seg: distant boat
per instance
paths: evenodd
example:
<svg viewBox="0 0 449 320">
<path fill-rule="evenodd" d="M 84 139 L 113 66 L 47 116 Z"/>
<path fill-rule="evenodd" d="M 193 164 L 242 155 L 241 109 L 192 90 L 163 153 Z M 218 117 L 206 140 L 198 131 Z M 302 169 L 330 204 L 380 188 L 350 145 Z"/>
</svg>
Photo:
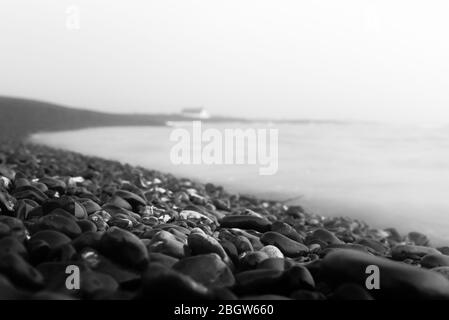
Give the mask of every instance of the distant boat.
<svg viewBox="0 0 449 320">
<path fill-rule="evenodd" d="M 202 108 L 185 108 L 181 111 L 181 115 L 185 117 L 197 119 L 208 119 L 210 118 L 210 114 L 209 113 L 206 109 Z"/>
</svg>

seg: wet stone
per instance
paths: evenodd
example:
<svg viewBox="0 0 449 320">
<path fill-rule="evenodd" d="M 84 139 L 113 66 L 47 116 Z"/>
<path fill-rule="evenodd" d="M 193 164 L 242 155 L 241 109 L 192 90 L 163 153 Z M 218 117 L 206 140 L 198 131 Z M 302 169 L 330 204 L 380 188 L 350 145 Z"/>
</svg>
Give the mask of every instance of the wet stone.
<svg viewBox="0 0 449 320">
<path fill-rule="evenodd" d="M 241 270 L 255 269 L 261 262 L 269 258 L 269 257 L 265 252 L 257 251 L 255 252 L 249 252 L 244 254 L 240 257 L 239 266 Z"/>
<path fill-rule="evenodd" d="M 431 269 L 431 271 L 436 272 L 442 275 L 449 281 L 449 266 L 443 266 L 439 267 L 435 267 Z"/>
<path fill-rule="evenodd" d="M 227 255 L 235 265 L 237 262 L 238 264 L 239 256 L 237 249 L 234 244 L 230 241 L 225 240 L 221 240 L 220 243 Z"/>
<path fill-rule="evenodd" d="M 65 244 L 67 244 L 71 242 L 70 238 L 64 234 L 60 232 L 52 230 L 43 230 L 33 234 L 29 241 L 31 245 L 35 242 L 38 241 L 43 241 L 48 245 L 50 249 L 54 249 Z"/>
<path fill-rule="evenodd" d="M 15 237 L 21 241 L 25 240 L 27 233 L 23 222 L 20 220 L 16 218 L 7 216 L 0 216 L 0 223 L 1 223 L 8 226 L 10 231 L 9 234 L 10 234 Z"/>
<path fill-rule="evenodd" d="M 414 243 L 415 245 L 420 246 L 428 246 L 429 244 L 429 240 L 427 236 L 421 233 L 417 232 L 409 232 L 407 236 L 408 240 Z"/>
<path fill-rule="evenodd" d="M 80 251 L 85 248 L 88 247 L 95 249 L 98 249 L 100 246 L 100 241 L 102 237 L 103 233 L 97 232 L 87 231 L 82 234 L 78 237 L 72 241 L 72 244 L 77 251 Z"/>
<path fill-rule="evenodd" d="M 303 242 L 304 239 L 293 227 L 286 223 L 279 221 L 277 221 L 273 223 L 271 227 L 271 231 L 274 231 L 284 235 L 293 240 L 299 242 Z"/>
<path fill-rule="evenodd" d="M 138 209 L 139 206 L 146 206 L 146 202 L 143 198 L 138 195 L 126 190 L 119 190 L 114 194 L 117 196 L 122 198 L 128 202 L 134 209 Z"/>
<path fill-rule="evenodd" d="M 238 273 L 235 277 L 236 279 L 236 284 L 233 290 L 239 295 L 268 294 L 272 293 L 276 293 L 280 290 L 282 290 L 282 272 L 277 270 L 265 269 L 259 269 L 255 270 L 246 271 Z"/>
<path fill-rule="evenodd" d="M 169 299 L 196 300 L 203 300 L 212 298 L 208 288 L 193 279 L 189 276 L 183 274 L 172 269 L 167 268 L 163 265 L 156 263 L 151 263 L 143 274 L 142 281 L 142 292 L 140 298 L 143 299 L 162 300 Z"/>
<path fill-rule="evenodd" d="M 28 186 L 25 191 L 24 189 L 26 189 L 22 187 L 22 191 L 15 191 L 13 194 L 14 198 L 18 200 L 25 199 L 29 199 L 34 201 L 39 204 L 43 204 L 44 202 L 48 200 L 48 196 L 38 189 L 31 186 Z"/>
<path fill-rule="evenodd" d="M 251 241 L 247 238 L 241 235 L 235 236 L 233 235 L 230 239 L 235 246 L 238 252 L 238 253 L 242 253 L 254 251 Z"/>
<path fill-rule="evenodd" d="M 45 261 L 46 260 L 47 260 L 52 250 L 52 249 L 49 244 L 45 241 L 41 239 L 35 239 L 32 241 L 27 241 L 26 245 L 30 259 L 35 265 Z"/>
<path fill-rule="evenodd" d="M 79 203 L 72 198 L 68 196 L 63 196 L 58 199 L 52 199 L 42 204 L 44 214 L 52 213 L 52 211 L 59 208 L 64 210 L 75 217 L 81 219 L 87 218 L 87 213 L 85 208 Z"/>
<path fill-rule="evenodd" d="M 262 235 L 260 239 L 263 244 L 268 245 L 273 245 L 280 249 L 283 254 L 288 257 L 296 257 L 301 255 L 309 251 L 308 247 L 302 244 L 290 239 L 283 235 L 276 232 L 267 232 Z"/>
<path fill-rule="evenodd" d="M 446 247 L 440 247 L 436 249 L 441 252 L 441 253 L 445 255 L 449 255 L 449 247 L 445 246 Z"/>
<path fill-rule="evenodd" d="M 409 298 L 414 299 L 449 299 L 449 281 L 442 276 L 435 272 L 398 262 L 352 250 L 341 250 L 328 254 L 323 260 L 321 273 L 330 283 L 337 284 L 342 284 L 346 282 L 351 282 L 364 288 L 366 279 L 366 268 L 370 265 L 374 265 L 379 267 L 380 275 L 380 289 L 370 291 L 377 298 L 388 298 L 393 299 L 399 297 L 405 299 Z"/>
<path fill-rule="evenodd" d="M 116 280 L 112 277 L 110 275 L 95 271 L 86 270 L 80 273 L 80 288 L 83 294 L 88 299 L 106 299 L 114 294 L 118 290 L 119 286 Z"/>
<path fill-rule="evenodd" d="M 256 216 L 248 215 L 229 215 L 225 217 L 220 221 L 220 226 L 223 228 L 235 228 L 255 230 L 261 232 L 265 232 L 271 230 L 271 222 L 265 219 Z"/>
<path fill-rule="evenodd" d="M 112 227 L 104 233 L 100 241 L 99 247 L 101 248 L 101 252 L 107 256 L 127 266 L 138 268 L 144 268 L 148 262 L 148 253 L 146 247 L 139 238 L 130 232 L 116 227 Z"/>
<path fill-rule="evenodd" d="M 27 297 L 26 296 L 22 290 L 17 289 L 5 275 L 0 274 L 0 300 L 19 300 L 24 299 Z"/>
<path fill-rule="evenodd" d="M 96 213 L 89 216 L 89 220 L 92 221 L 95 225 L 98 231 L 104 231 L 108 229 L 109 227 L 108 223 L 107 225 L 107 220 L 105 219 L 103 215 Z"/>
<path fill-rule="evenodd" d="M 429 255 L 425 255 L 421 260 L 420 263 L 422 267 L 432 269 L 430 268 L 449 266 L 449 256 L 448 256 L 441 254 L 427 254 Z"/>
<path fill-rule="evenodd" d="M 0 189 L 0 213 L 5 214 L 11 213 L 14 212 L 15 207 L 17 200 L 9 195 L 7 192 L 2 192 Z"/>
<path fill-rule="evenodd" d="M 191 251 L 192 255 L 212 253 L 218 254 L 221 258 L 225 260 L 229 259 L 225 251 L 219 242 L 214 238 L 208 235 L 197 233 L 191 233 L 188 238 L 188 245 Z"/>
<path fill-rule="evenodd" d="M 403 238 L 398 231 L 394 228 L 388 228 L 383 231 L 386 231 L 388 234 L 388 239 L 396 243 L 404 241 L 403 240 Z"/>
<path fill-rule="evenodd" d="M 288 265 L 288 263 L 285 259 L 281 258 L 269 258 L 260 262 L 257 266 L 258 269 L 271 269 L 280 271 L 284 271 L 286 269 L 286 265 Z"/>
<path fill-rule="evenodd" d="M 267 254 L 268 258 L 284 258 L 284 256 L 280 250 L 275 246 L 271 245 L 266 245 L 268 246 L 264 246 L 261 250 L 260 248 L 260 252 L 265 252 L 263 253 Z"/>
<path fill-rule="evenodd" d="M 70 244 L 65 244 L 63 245 L 58 247 L 54 249 L 50 252 L 48 256 L 48 260 L 55 261 L 71 261 L 75 259 L 77 254 L 77 252 L 75 248 Z"/>
<path fill-rule="evenodd" d="M 19 200 L 17 203 L 16 210 L 16 214 L 17 218 L 22 220 L 22 221 L 27 219 L 29 214 L 35 207 L 30 204 L 29 204 L 24 200 Z"/>
<path fill-rule="evenodd" d="M 3 223 L 0 222 L 0 238 L 11 235 L 11 228 L 7 225 Z"/>
<path fill-rule="evenodd" d="M 21 287 L 34 289 L 37 288 L 42 287 L 44 283 L 44 279 L 42 275 L 19 255 L 15 253 L 5 253 L 0 256 L 0 273 L 6 276 L 16 285 Z"/>
<path fill-rule="evenodd" d="M 93 201 L 89 199 L 79 202 L 86 210 L 86 213 L 89 215 L 101 210 L 101 209 L 100 205 Z"/>
<path fill-rule="evenodd" d="M 309 270 L 303 266 L 295 265 L 285 271 L 283 275 L 283 281 L 285 290 L 289 291 L 289 292 L 300 289 L 311 290 L 315 289 L 315 282 Z"/>
<path fill-rule="evenodd" d="M 180 260 L 178 259 L 173 257 L 162 253 L 152 252 L 149 254 L 150 263 L 159 263 L 167 267 L 167 268 L 171 268 Z"/>
<path fill-rule="evenodd" d="M 64 194 L 67 188 L 67 186 L 65 182 L 61 180 L 54 178 L 49 177 L 45 177 L 40 179 L 39 178 L 39 182 L 45 184 L 48 188 L 56 191 L 60 193 L 60 194 Z"/>
<path fill-rule="evenodd" d="M 306 240 L 308 244 L 309 243 L 313 243 L 314 240 L 318 240 L 322 243 L 328 244 L 343 244 L 343 242 L 339 239 L 331 232 L 325 229 L 318 229 L 313 232 L 313 234 Z"/>
<path fill-rule="evenodd" d="M 177 258 L 182 258 L 186 256 L 186 245 L 176 239 L 176 237 L 168 231 L 162 230 L 157 233 L 151 240 L 150 244 L 148 246 L 148 250 L 151 252 L 156 252 L 161 253 Z"/>
<path fill-rule="evenodd" d="M 385 255 L 388 253 L 388 249 L 385 245 L 378 241 L 371 239 L 361 239 L 356 242 L 356 244 L 359 244 L 364 246 L 368 248 L 372 252 L 381 255 Z"/>
<path fill-rule="evenodd" d="M 0 239 L 0 256 L 4 254 L 10 253 L 14 253 L 20 256 L 25 259 L 29 258 L 28 257 L 28 253 L 27 250 L 23 244 L 23 243 L 19 241 L 16 237 L 11 236 L 7 236 Z"/>
<path fill-rule="evenodd" d="M 129 202 L 128 202 L 124 199 L 116 195 L 115 194 L 108 202 L 108 204 L 114 206 L 124 209 L 128 210 L 132 210 L 133 208 Z"/>
<path fill-rule="evenodd" d="M 80 220 L 76 222 L 81 230 L 82 233 L 89 232 L 93 232 L 97 231 L 97 227 L 95 223 L 90 220 L 86 220 Z"/>
<path fill-rule="evenodd" d="M 394 260 L 404 260 L 408 258 L 411 259 L 415 259 L 419 260 L 420 259 L 424 256 L 430 254 L 442 254 L 437 249 L 430 247 L 411 245 L 398 245 L 394 247 L 393 247 L 391 255 Z"/>
<path fill-rule="evenodd" d="M 188 257 L 177 262 L 173 267 L 173 269 L 189 276 L 196 281 L 208 287 L 226 287 L 234 285 L 234 276 L 229 268 L 217 254 L 206 254 L 196 256 Z"/>
<path fill-rule="evenodd" d="M 54 214 L 50 214 L 40 218 L 38 221 L 39 229 L 44 230 L 53 230 L 58 231 L 72 238 L 76 238 L 77 236 L 81 235 L 82 231 L 77 222 L 72 219 L 65 217 L 61 215 Z"/>
</svg>

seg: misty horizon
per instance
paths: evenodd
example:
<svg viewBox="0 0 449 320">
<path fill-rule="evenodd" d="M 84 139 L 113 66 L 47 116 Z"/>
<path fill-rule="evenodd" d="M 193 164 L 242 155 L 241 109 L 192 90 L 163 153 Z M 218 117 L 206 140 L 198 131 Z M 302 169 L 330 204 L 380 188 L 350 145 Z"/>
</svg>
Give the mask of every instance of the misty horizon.
<svg viewBox="0 0 449 320">
<path fill-rule="evenodd" d="M 202 106 L 215 115 L 251 118 L 256 114 L 271 119 L 322 119 L 418 123 L 448 123 L 449 44 L 443 40 L 449 27 L 447 16 L 449 5 L 446 1 L 436 1 L 430 6 L 423 6 L 417 1 L 382 1 L 374 3 L 357 1 L 306 3 L 261 1 L 255 6 L 248 2 L 215 3 L 203 1 L 138 2 L 131 8 L 124 3 L 77 1 L 74 5 L 50 0 L 37 3 L 19 1 L 6 1 L 0 14 L 0 30 L 14 29 L 11 35 L 3 34 L 3 58 L 0 62 L 2 73 L 2 95 L 42 100 L 77 108 L 117 113 L 175 113 L 184 108 Z M 79 22 L 79 30 L 69 30 L 66 25 L 67 19 L 72 18 L 74 6 Z"/>
</svg>

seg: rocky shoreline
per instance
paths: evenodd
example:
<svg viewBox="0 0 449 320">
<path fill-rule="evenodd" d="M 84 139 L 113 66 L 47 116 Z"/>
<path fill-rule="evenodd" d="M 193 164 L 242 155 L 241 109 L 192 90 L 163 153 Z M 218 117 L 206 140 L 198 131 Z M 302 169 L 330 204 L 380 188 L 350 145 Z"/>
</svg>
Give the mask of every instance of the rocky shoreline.
<svg viewBox="0 0 449 320">
<path fill-rule="evenodd" d="M 432 248 L 426 236 L 417 232 L 401 235 L 394 229 L 375 229 L 358 220 L 346 218 L 327 218 L 306 211 L 299 206 L 287 206 L 283 203 L 227 193 L 222 187 L 211 184 L 203 184 L 155 171 L 38 145 L 10 141 L 0 143 L 0 299 L 283 299 L 321 300 L 376 299 L 449 299 L 449 247 Z M 79 271 L 80 288 L 67 286 L 67 266 L 75 266 Z M 368 266 L 374 266 L 378 269 L 370 273 Z"/>
</svg>

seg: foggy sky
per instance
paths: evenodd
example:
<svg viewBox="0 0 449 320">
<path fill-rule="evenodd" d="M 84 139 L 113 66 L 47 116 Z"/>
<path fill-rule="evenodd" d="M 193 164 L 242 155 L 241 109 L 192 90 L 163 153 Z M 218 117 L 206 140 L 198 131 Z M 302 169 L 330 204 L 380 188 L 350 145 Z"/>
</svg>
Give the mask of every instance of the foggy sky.
<svg viewBox="0 0 449 320">
<path fill-rule="evenodd" d="M 175 112 L 184 107 L 204 106 L 213 114 L 283 118 L 352 119 L 398 121 L 449 122 L 449 1 L 369 0 L 274 1 L 222 0 L 163 0 L 125 1 L 91 0 L 68 1 L 60 0 L 2 0 L 0 7 L 0 94 L 35 98 L 75 106 L 115 112 Z M 67 8 L 73 5 L 80 9 L 80 30 L 70 30 L 66 28 Z"/>
</svg>

